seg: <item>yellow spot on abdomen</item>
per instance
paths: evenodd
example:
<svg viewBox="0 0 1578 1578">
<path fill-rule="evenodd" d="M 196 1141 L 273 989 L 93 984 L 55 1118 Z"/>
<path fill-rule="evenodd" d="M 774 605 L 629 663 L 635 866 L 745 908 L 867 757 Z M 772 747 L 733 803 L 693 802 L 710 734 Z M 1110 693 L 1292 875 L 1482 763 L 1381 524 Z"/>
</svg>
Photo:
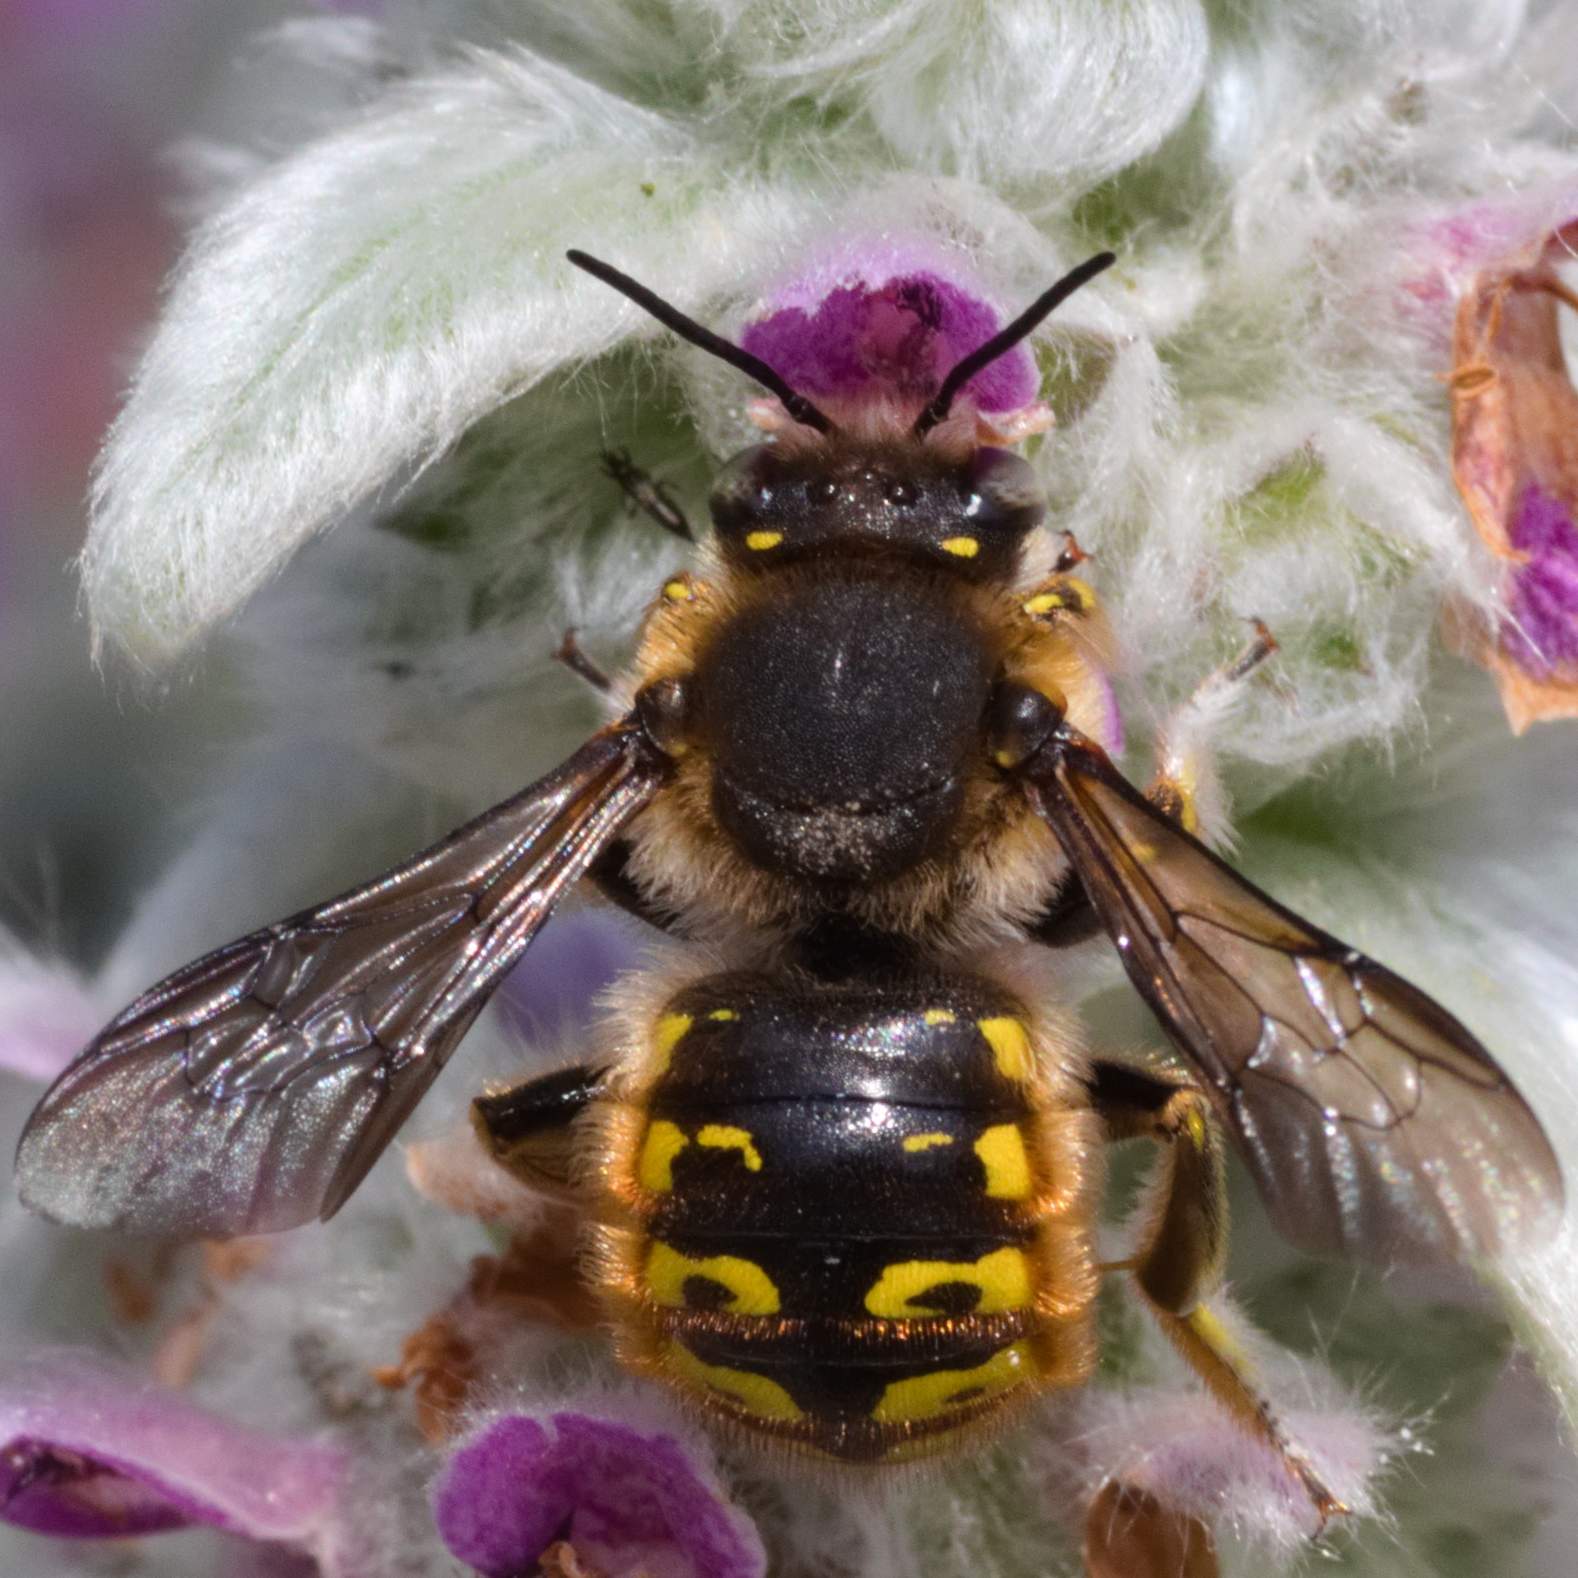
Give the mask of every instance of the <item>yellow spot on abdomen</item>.
<svg viewBox="0 0 1578 1578">
<path fill-rule="evenodd" d="M 1029 1037 L 1023 1025 L 1016 1019 L 1005 1016 L 979 1020 L 976 1025 L 993 1050 L 998 1072 L 1005 1078 L 1017 1081 L 1029 1080 L 1033 1071 Z"/>
<path fill-rule="evenodd" d="M 691 1029 L 694 1021 L 691 1015 L 680 1013 L 669 1013 L 660 1017 L 654 1027 L 652 1045 L 653 1075 L 660 1075 L 668 1070 L 674 1049 Z"/>
<path fill-rule="evenodd" d="M 647 1190 L 658 1193 L 670 1192 L 673 1188 L 672 1164 L 674 1159 L 690 1142 L 677 1125 L 670 1121 L 660 1119 L 651 1123 L 645 1135 L 637 1171 L 638 1182 Z"/>
<path fill-rule="evenodd" d="M 694 1257 L 684 1255 L 660 1241 L 654 1241 L 647 1261 L 646 1272 L 647 1289 L 657 1304 L 674 1308 L 685 1308 L 684 1285 L 691 1278 L 702 1278 L 727 1288 L 731 1296 L 726 1308 L 730 1314 L 760 1316 L 777 1314 L 780 1309 L 779 1292 L 769 1276 L 756 1264 L 743 1258 L 729 1255 Z"/>
<path fill-rule="evenodd" d="M 758 530 L 747 534 L 745 538 L 746 546 L 755 551 L 767 551 L 777 546 L 783 541 L 783 533 L 778 531 Z"/>
<path fill-rule="evenodd" d="M 1029 1262 L 1021 1250 L 1005 1246 L 972 1262 L 912 1261 L 888 1265 L 865 1297 L 865 1308 L 874 1315 L 908 1320 L 927 1313 L 925 1294 L 941 1284 L 964 1283 L 980 1289 L 980 1296 L 971 1313 L 989 1314 L 1027 1308 L 1032 1298 Z"/>
<path fill-rule="evenodd" d="M 952 1010 L 945 1008 L 933 1008 L 924 1011 L 923 1020 L 926 1025 L 933 1026 L 955 1023 L 957 1017 Z"/>
<path fill-rule="evenodd" d="M 1185 1119 L 1185 1127 L 1191 1140 L 1197 1148 L 1203 1151 L 1207 1148 L 1208 1134 L 1206 1119 L 1198 1106 L 1190 1105 L 1186 1112 Z"/>
<path fill-rule="evenodd" d="M 711 1022 L 733 1022 L 738 1020 L 739 1016 L 736 1010 L 724 1007 L 710 1011 L 707 1017 Z"/>
<path fill-rule="evenodd" d="M 976 1141 L 973 1148 L 983 1165 L 986 1175 L 986 1194 L 992 1198 L 1016 1200 L 1027 1199 L 1032 1192 L 1032 1179 L 1029 1161 L 1021 1132 L 1015 1124 L 1009 1123 L 988 1127 Z"/>
<path fill-rule="evenodd" d="M 906 1152 L 921 1152 L 938 1147 L 953 1144 L 953 1137 L 943 1132 L 925 1132 L 904 1137 L 901 1148 Z"/>
<path fill-rule="evenodd" d="M 942 1370 L 890 1383 L 873 1411 L 872 1418 L 881 1423 L 897 1423 L 930 1419 L 955 1407 L 962 1407 L 1006 1392 L 1034 1378 L 1036 1370 L 1028 1346 L 1021 1341 L 1005 1347 L 981 1365 L 968 1369 Z"/>
<path fill-rule="evenodd" d="M 691 602 L 695 600 L 693 584 L 688 578 L 680 577 L 666 582 L 662 588 L 662 594 L 665 600 L 671 603 Z"/>
<path fill-rule="evenodd" d="M 761 1156 L 754 1145 L 750 1132 L 742 1128 L 728 1125 L 708 1124 L 701 1128 L 696 1137 L 699 1144 L 704 1147 L 723 1149 L 736 1149 L 740 1151 L 746 1168 L 751 1171 L 760 1171 L 763 1165 Z"/>
<path fill-rule="evenodd" d="M 672 1342 L 666 1350 L 666 1366 L 676 1378 L 690 1384 L 693 1389 L 721 1393 L 740 1405 L 746 1412 L 761 1418 L 778 1421 L 798 1420 L 803 1413 L 784 1388 L 765 1377 L 745 1371 L 706 1363 L 680 1344 Z"/>
<path fill-rule="evenodd" d="M 968 536 L 960 536 L 942 540 L 940 546 L 946 552 L 955 556 L 968 559 L 976 556 L 979 551 L 979 540 Z"/>
</svg>

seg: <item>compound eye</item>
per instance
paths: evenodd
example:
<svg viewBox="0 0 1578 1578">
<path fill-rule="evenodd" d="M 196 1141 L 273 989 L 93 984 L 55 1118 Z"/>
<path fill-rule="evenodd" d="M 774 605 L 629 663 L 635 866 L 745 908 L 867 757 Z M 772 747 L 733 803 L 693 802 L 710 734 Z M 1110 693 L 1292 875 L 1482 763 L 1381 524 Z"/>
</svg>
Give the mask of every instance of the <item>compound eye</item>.
<svg viewBox="0 0 1578 1578">
<path fill-rule="evenodd" d="M 965 514 L 972 527 L 985 536 L 1024 534 L 1039 524 L 1046 510 L 1045 493 L 1032 467 L 1021 457 L 1006 450 L 984 447 L 975 454 L 968 481 Z"/>
<path fill-rule="evenodd" d="M 709 509 L 715 528 L 721 535 L 736 537 L 759 530 L 779 512 L 781 462 L 770 446 L 757 445 L 743 451 L 727 462 L 718 473 L 709 496 Z"/>
</svg>

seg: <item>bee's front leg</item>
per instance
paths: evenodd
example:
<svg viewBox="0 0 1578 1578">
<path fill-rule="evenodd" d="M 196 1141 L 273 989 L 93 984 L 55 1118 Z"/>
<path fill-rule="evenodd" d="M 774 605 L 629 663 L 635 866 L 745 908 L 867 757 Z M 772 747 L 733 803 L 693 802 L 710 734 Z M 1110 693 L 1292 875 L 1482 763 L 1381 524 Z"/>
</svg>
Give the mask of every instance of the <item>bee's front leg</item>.
<svg viewBox="0 0 1578 1578">
<path fill-rule="evenodd" d="M 663 483 L 635 464 L 625 450 L 611 450 L 601 456 L 603 472 L 619 486 L 629 504 L 643 513 L 665 531 L 687 542 L 696 542 L 696 537 L 683 511 Z"/>
<path fill-rule="evenodd" d="M 553 654 L 554 659 L 563 665 L 601 694 L 606 696 L 612 694 L 615 688 L 613 680 L 601 666 L 579 645 L 577 627 L 571 626 L 564 631 L 560 644 Z"/>
<path fill-rule="evenodd" d="M 1063 546 L 1054 564 L 1051 576 L 1031 590 L 1022 603 L 1022 613 L 1044 624 L 1067 623 L 1090 619 L 1098 613 L 1100 606 L 1096 593 L 1088 581 L 1072 572 L 1090 557 L 1078 544 L 1072 533 L 1063 533 Z"/>
<path fill-rule="evenodd" d="M 1119 1063 L 1096 1063 L 1092 1077 L 1092 1099 L 1112 1141 L 1145 1136 L 1165 1146 L 1159 1166 L 1150 1179 L 1135 1252 L 1118 1267 L 1132 1272 L 1144 1305 L 1191 1369 L 1243 1427 L 1274 1451 L 1308 1495 L 1322 1522 L 1350 1510 L 1321 1480 L 1306 1456 L 1289 1441 L 1269 1402 L 1255 1386 L 1252 1363 L 1209 1301 L 1220 1285 L 1226 1261 L 1228 1218 L 1223 1141 L 1204 1094 L 1191 1086 L 1162 1079 Z"/>
<path fill-rule="evenodd" d="M 1207 676 L 1167 721 L 1157 738 L 1153 776 L 1146 790 L 1147 797 L 1177 823 L 1209 844 L 1216 844 L 1225 819 L 1210 744 L 1226 713 L 1238 703 L 1241 685 L 1278 649 L 1276 639 L 1262 620 L 1253 619 L 1251 638 L 1234 658 Z"/>
</svg>

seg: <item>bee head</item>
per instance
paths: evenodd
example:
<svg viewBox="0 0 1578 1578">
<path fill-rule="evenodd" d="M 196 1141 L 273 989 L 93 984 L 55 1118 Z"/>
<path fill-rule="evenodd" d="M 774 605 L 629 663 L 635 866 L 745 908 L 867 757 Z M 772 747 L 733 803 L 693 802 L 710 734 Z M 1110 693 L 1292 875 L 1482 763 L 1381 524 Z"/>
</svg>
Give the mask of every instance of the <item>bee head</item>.
<svg viewBox="0 0 1578 1578">
<path fill-rule="evenodd" d="M 713 488 L 709 506 L 723 551 L 735 564 L 764 569 L 814 552 L 897 553 L 953 568 L 973 581 L 1003 578 L 1016 569 L 1025 537 L 1041 520 L 1047 503 L 1031 469 L 1021 458 L 992 444 L 927 441 L 927 435 L 947 421 L 955 399 L 970 381 L 1028 336 L 1065 298 L 1116 261 L 1112 252 L 1097 255 L 1069 272 L 1002 329 L 953 364 L 906 431 L 869 434 L 842 428 L 761 357 L 711 332 L 612 266 L 573 250 L 568 260 L 633 300 L 680 336 L 743 371 L 774 395 L 789 428 L 806 442 L 781 433 L 778 442 L 750 447 L 726 465 Z"/>
<path fill-rule="evenodd" d="M 1000 580 L 1015 573 L 1026 536 L 1041 522 L 1046 508 L 1044 492 L 1030 464 L 1009 450 L 981 445 L 959 458 L 911 440 L 860 443 L 833 437 L 827 443 L 807 447 L 753 446 L 722 468 L 708 502 L 720 547 L 728 561 L 742 568 L 768 569 L 812 555 L 891 553 L 954 570 L 973 581 Z"/>
</svg>

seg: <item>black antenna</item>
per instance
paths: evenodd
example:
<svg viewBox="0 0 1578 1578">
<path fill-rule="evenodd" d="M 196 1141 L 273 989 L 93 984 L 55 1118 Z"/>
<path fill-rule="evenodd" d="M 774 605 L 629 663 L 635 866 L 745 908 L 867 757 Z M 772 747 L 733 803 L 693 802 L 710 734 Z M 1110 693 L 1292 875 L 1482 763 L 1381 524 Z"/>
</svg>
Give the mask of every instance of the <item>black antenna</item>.
<svg viewBox="0 0 1578 1578">
<path fill-rule="evenodd" d="M 767 363 L 692 320 L 644 286 L 612 266 L 574 248 L 565 254 L 570 262 L 630 298 L 661 323 L 687 341 L 737 368 L 775 394 L 793 420 L 825 434 L 833 430 L 834 423 L 806 398 L 793 390 Z"/>
<path fill-rule="evenodd" d="M 912 430 L 914 436 L 921 437 L 945 418 L 961 388 L 975 375 L 1027 336 L 1068 297 L 1115 262 L 1117 256 L 1109 251 L 1098 254 L 1074 268 L 1040 296 L 1007 326 L 957 363 L 946 376 L 937 393 L 918 417 Z"/>
</svg>

